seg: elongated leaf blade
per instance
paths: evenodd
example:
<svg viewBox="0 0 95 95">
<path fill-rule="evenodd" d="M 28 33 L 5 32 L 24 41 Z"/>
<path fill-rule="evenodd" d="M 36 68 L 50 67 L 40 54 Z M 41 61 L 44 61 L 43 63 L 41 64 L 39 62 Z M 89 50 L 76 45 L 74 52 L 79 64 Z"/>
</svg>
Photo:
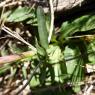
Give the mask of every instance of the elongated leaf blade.
<svg viewBox="0 0 95 95">
<path fill-rule="evenodd" d="M 46 49 L 48 48 L 48 32 L 47 31 L 45 17 L 44 12 L 41 6 L 38 6 L 37 10 L 37 14 L 38 24 L 38 30 L 40 41 L 41 46 Z"/>
</svg>

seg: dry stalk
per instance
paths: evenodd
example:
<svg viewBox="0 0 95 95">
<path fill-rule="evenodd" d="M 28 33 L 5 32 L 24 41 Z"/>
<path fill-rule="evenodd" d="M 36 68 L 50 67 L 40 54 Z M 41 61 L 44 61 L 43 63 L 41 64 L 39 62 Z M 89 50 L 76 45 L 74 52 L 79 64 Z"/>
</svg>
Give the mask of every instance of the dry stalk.
<svg viewBox="0 0 95 95">
<path fill-rule="evenodd" d="M 50 43 L 51 38 L 53 33 L 54 23 L 54 15 L 53 4 L 53 0 L 49 0 L 50 5 L 51 17 L 50 29 L 49 33 L 48 42 Z"/>
<path fill-rule="evenodd" d="M 23 3 L 21 2 L 25 0 L 14 1 L 10 0 L 6 0 L 0 3 L 0 8 L 4 7 L 3 6 L 7 7 L 12 6 L 17 4 L 20 5 Z M 11 1 L 12 1 L 12 2 L 11 3 Z"/>
<path fill-rule="evenodd" d="M 19 40 L 30 47 L 33 51 L 37 52 L 36 48 L 26 41 L 16 32 L 14 32 L 9 28 L 5 26 L 1 27 L 1 29 L 10 35 Z"/>
<path fill-rule="evenodd" d="M 11 63 L 25 58 L 27 57 L 31 57 L 35 55 L 35 52 L 31 51 L 26 51 L 28 52 L 24 52 L 20 54 L 9 55 L 7 56 L 0 57 L 0 66 L 3 66 L 5 64 Z"/>
</svg>

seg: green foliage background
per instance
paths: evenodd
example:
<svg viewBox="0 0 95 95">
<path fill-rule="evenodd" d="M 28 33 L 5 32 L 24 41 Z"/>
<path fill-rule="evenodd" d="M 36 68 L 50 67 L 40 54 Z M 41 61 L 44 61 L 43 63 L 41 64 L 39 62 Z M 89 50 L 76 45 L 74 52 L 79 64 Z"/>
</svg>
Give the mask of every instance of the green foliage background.
<svg viewBox="0 0 95 95">
<path fill-rule="evenodd" d="M 7 23 L 15 25 L 18 23 L 23 25 L 23 27 L 29 26 L 29 32 L 33 35 L 32 39 L 31 37 L 29 38 L 30 42 L 33 45 L 37 48 L 37 54 L 22 61 L 15 62 L 16 66 L 10 65 L 5 66 L 1 68 L 0 67 L 0 72 L 1 76 L 7 72 L 5 71 L 10 71 L 11 74 L 12 72 L 12 76 L 16 76 L 16 73 L 18 69 L 18 64 L 22 64 L 20 68 L 21 72 L 23 76 L 23 80 L 27 79 L 29 73 L 34 71 L 33 70 L 39 62 L 43 63 L 38 69 L 34 75 L 30 83 L 30 86 L 33 91 L 34 95 L 45 95 L 43 94 L 52 95 L 70 95 L 75 92 L 79 92 L 81 88 L 80 83 L 81 82 L 85 80 L 86 72 L 85 73 L 86 68 L 86 64 L 95 64 L 95 53 L 94 55 L 95 49 L 95 41 L 94 37 L 95 29 L 95 13 L 90 13 L 86 15 L 84 15 L 78 18 L 68 21 L 62 23 L 61 27 L 59 27 L 60 31 L 59 36 L 57 32 L 54 33 L 50 44 L 48 44 L 48 39 L 49 27 L 50 19 L 49 21 L 50 16 L 44 14 L 42 8 L 40 7 L 39 6 L 37 10 L 29 7 L 19 7 L 12 10 L 8 10 L 3 13 L 1 20 L 5 20 L 5 25 Z M 18 46 L 17 43 L 11 41 L 8 45 L 8 50 L 5 46 L 2 51 L 0 51 L 1 56 L 8 55 L 10 50 L 14 53 L 19 53 L 21 52 L 30 50 L 31 49 L 26 46 L 22 45 Z M 25 67 L 25 62 L 30 62 L 30 63 L 29 67 Z M 30 31 L 32 28 L 34 30 Z M 86 35 L 91 35 L 90 37 Z M 41 90 L 39 89 L 44 89 L 46 90 Z M 30 39 L 34 40 L 32 41 Z"/>
</svg>

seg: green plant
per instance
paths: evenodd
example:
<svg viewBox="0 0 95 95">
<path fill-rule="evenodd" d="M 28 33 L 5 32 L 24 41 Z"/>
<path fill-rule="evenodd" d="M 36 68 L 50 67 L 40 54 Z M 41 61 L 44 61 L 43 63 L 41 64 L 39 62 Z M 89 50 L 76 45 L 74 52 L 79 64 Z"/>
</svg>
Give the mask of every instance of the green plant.
<svg viewBox="0 0 95 95">
<path fill-rule="evenodd" d="M 29 84 L 32 90 L 34 91 L 33 94 L 37 93 L 36 89 L 37 90 L 39 91 L 39 95 L 49 94 L 48 93 L 48 91 L 51 91 L 50 95 L 64 95 L 70 95 L 75 92 L 79 92 L 81 88 L 81 82 L 84 81 L 86 75 L 85 74 L 86 64 L 94 64 L 95 60 L 95 53 L 94 55 L 95 49 L 94 51 L 95 45 L 94 33 L 95 31 L 94 27 L 95 23 L 95 17 L 94 13 L 82 16 L 73 20 L 64 22 L 60 28 L 60 34 L 62 35 L 53 35 L 54 39 L 52 39 L 50 45 L 48 41 L 49 28 L 47 24 L 50 24 L 50 20 L 46 19 L 51 17 L 49 15 L 45 15 L 43 9 L 39 5 L 36 11 L 34 8 L 26 7 L 20 7 L 13 9 L 5 11 L 2 16 L 1 20 L 5 26 L 10 28 L 7 28 L 7 31 L 11 32 L 13 35 L 17 36 L 20 41 L 16 40 L 10 40 L 9 38 L 8 42 L 0 52 L 1 56 L 7 55 L 11 53 L 14 55 L 7 56 L 10 57 L 11 61 L 3 61 L 2 63 L 2 59 L 7 58 L 5 57 L 0 57 L 1 58 L 0 62 L 5 66 L 1 68 L 0 69 L 0 75 L 2 76 L 6 71 L 10 71 L 11 72 L 11 76 L 18 76 L 18 74 L 16 74 L 18 68 L 21 75 L 21 71 L 23 73 L 22 74 L 19 79 L 28 80 L 28 74 L 29 76 L 31 71 L 32 72 L 31 76 L 27 84 Z M 35 51 L 29 47 L 26 46 L 28 45 L 32 45 L 35 49 Z M 20 40 L 23 38 L 19 37 L 20 36 L 24 37 L 25 40 L 26 38 L 28 42 Z M 1 32 L 4 32 L 3 28 L 5 27 L 3 25 L 1 28 Z M 46 88 L 46 90 L 41 92 L 39 89 L 43 89 Z M 72 86 L 69 91 L 68 88 L 71 86 L 70 85 Z M 15 31 L 9 31 L 9 29 L 13 30 Z M 22 41 L 26 42 L 25 43 L 21 43 Z M 19 30 L 17 32 L 15 28 Z M 14 60 L 12 59 L 14 56 Z M 67 88 L 64 86 L 68 86 Z M 6 35 L 3 36 L 6 37 Z M 10 37 L 9 34 L 8 37 Z M 8 63 L 11 62 L 11 64 Z M 28 66 L 25 65 L 28 64 Z M 58 89 L 58 91 L 55 90 Z M 50 87 L 51 89 L 48 88 Z M 65 90 L 67 89 L 68 91 Z M 55 92 L 52 91 L 54 90 Z"/>
</svg>

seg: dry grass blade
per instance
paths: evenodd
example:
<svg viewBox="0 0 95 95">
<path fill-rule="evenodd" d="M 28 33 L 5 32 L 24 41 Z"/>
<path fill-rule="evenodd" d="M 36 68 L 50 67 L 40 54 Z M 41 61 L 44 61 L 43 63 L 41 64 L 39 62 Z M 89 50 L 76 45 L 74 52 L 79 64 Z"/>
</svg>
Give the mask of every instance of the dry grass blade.
<svg viewBox="0 0 95 95">
<path fill-rule="evenodd" d="M 31 57 L 36 54 L 34 53 L 36 52 L 30 51 L 26 51 L 28 52 L 24 52 L 20 54 L 8 55 L 9 56 L 0 57 L 0 66 L 2 66 L 7 63 L 9 63 L 23 59 L 27 57 Z"/>
<path fill-rule="evenodd" d="M 50 5 L 51 17 L 51 22 L 50 29 L 49 33 L 48 42 L 50 42 L 52 36 L 54 25 L 54 14 L 53 5 L 53 1 L 51 0 L 49 0 Z"/>
<path fill-rule="evenodd" d="M 36 48 L 29 43 L 24 40 L 18 33 L 12 31 L 12 30 L 5 26 L 4 26 L 0 28 L 2 29 L 2 30 L 6 32 L 10 35 L 14 37 L 22 42 L 30 47 L 33 51 L 37 52 Z"/>
</svg>

